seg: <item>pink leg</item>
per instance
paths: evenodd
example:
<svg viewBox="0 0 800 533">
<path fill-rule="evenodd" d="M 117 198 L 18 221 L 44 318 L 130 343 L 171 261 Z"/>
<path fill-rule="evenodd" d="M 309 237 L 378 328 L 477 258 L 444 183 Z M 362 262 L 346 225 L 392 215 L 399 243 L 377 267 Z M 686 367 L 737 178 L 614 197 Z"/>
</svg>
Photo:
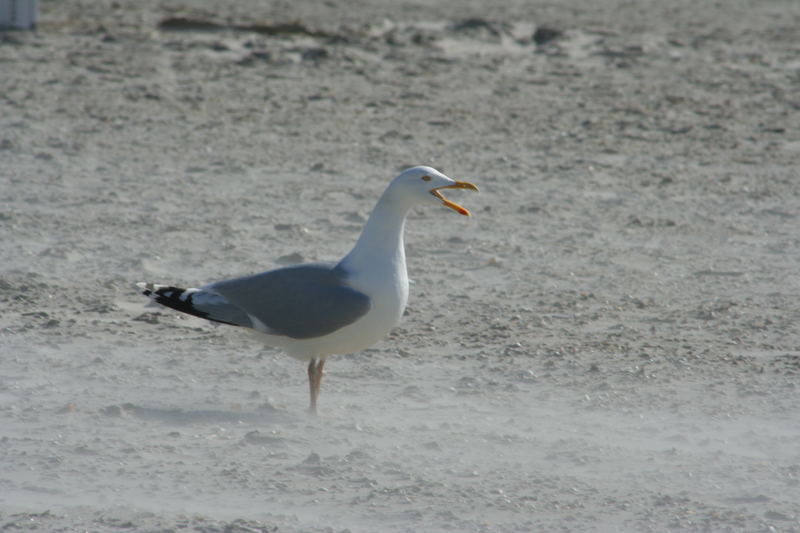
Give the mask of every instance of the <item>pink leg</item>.
<svg viewBox="0 0 800 533">
<path fill-rule="evenodd" d="M 317 414 L 317 400 L 319 396 L 324 364 L 325 360 L 324 359 L 314 358 L 309 363 L 308 370 L 310 397 L 309 413 Z"/>
<path fill-rule="evenodd" d="M 317 361 L 314 357 L 309 363 L 308 368 L 309 387 L 310 395 L 310 399 L 309 412 L 313 414 L 317 414 L 317 409 L 316 405 L 317 401 L 317 392 L 315 384 L 316 382 L 316 365 Z"/>
<path fill-rule="evenodd" d="M 320 394 L 321 383 L 323 376 L 323 368 L 325 363 L 325 359 L 319 359 L 317 363 L 316 374 L 316 380 L 315 389 L 316 387 L 315 396 L 318 398 Z"/>
</svg>

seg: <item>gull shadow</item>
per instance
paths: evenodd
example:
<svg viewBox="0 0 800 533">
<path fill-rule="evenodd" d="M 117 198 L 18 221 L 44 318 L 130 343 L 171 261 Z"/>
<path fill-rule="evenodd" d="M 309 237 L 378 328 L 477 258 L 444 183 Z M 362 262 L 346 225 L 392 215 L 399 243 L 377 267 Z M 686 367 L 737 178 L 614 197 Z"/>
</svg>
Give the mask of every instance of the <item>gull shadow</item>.
<svg viewBox="0 0 800 533">
<path fill-rule="evenodd" d="M 255 411 L 233 411 L 207 409 L 187 410 L 179 408 L 166 408 L 138 406 L 130 403 L 119 405 L 111 405 L 100 410 L 101 414 L 112 417 L 133 417 L 143 420 L 156 421 L 177 425 L 220 423 L 234 423 L 241 422 L 264 425 L 287 422 L 296 418 L 285 412 L 280 411 L 269 405 L 262 407 Z"/>
</svg>

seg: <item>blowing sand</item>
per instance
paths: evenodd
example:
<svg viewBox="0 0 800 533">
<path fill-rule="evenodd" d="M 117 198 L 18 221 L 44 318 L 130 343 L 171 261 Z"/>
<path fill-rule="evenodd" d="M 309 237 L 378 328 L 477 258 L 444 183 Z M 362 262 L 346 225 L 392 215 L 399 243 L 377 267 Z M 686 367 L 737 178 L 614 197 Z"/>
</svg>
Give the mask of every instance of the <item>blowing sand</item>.
<svg viewBox="0 0 800 533">
<path fill-rule="evenodd" d="M 482 2 L 362 2 L 42 0 L 39 31 L 0 33 L 0 530 L 203 532 L 796 532 L 800 531 L 800 175 L 800 2 L 784 1 L 505 2 L 490 9 Z M 133 286 L 138 280 L 191 286 L 300 261 L 338 259 L 351 247 L 376 199 L 397 169 L 424 163 L 481 187 L 481 194 L 451 194 L 474 214 L 469 220 L 441 207 L 415 209 L 405 232 L 412 294 L 404 322 L 384 341 L 362 353 L 328 359 L 318 418 L 308 416 L 304 365 L 234 329 L 150 307 Z"/>
</svg>

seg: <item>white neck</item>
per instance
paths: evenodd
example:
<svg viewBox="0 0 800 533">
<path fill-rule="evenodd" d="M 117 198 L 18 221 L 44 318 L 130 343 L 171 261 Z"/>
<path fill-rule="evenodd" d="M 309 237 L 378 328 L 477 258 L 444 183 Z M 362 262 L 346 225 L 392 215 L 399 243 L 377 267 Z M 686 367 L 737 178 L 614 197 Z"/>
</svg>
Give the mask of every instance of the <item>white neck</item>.
<svg viewBox="0 0 800 533">
<path fill-rule="evenodd" d="M 401 271 L 404 277 L 406 271 L 403 235 L 405 222 L 410 206 L 401 202 L 393 201 L 390 190 L 386 190 L 381 197 L 366 223 L 358 240 L 353 248 L 339 264 L 352 271 L 362 272 L 382 263 L 387 264 L 396 271 Z"/>
</svg>

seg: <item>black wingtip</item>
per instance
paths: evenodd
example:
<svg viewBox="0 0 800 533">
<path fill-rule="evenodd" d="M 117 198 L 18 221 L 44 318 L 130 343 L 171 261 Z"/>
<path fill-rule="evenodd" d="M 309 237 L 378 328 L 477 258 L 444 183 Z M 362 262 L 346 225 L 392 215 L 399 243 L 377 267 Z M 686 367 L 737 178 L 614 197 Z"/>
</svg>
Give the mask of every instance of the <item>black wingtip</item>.
<svg viewBox="0 0 800 533">
<path fill-rule="evenodd" d="M 208 312 L 202 310 L 195 307 L 193 301 L 193 296 L 197 289 L 189 289 L 171 286 L 163 286 L 146 283 L 140 283 L 136 285 L 142 290 L 142 294 L 149 297 L 155 302 L 168 308 L 214 322 L 230 325 L 239 326 L 239 324 L 216 319 L 211 317 Z"/>
<path fill-rule="evenodd" d="M 141 294 L 151 297 L 153 294 L 154 287 L 156 287 L 151 283 L 139 282 L 135 284 L 140 290 Z"/>
</svg>

